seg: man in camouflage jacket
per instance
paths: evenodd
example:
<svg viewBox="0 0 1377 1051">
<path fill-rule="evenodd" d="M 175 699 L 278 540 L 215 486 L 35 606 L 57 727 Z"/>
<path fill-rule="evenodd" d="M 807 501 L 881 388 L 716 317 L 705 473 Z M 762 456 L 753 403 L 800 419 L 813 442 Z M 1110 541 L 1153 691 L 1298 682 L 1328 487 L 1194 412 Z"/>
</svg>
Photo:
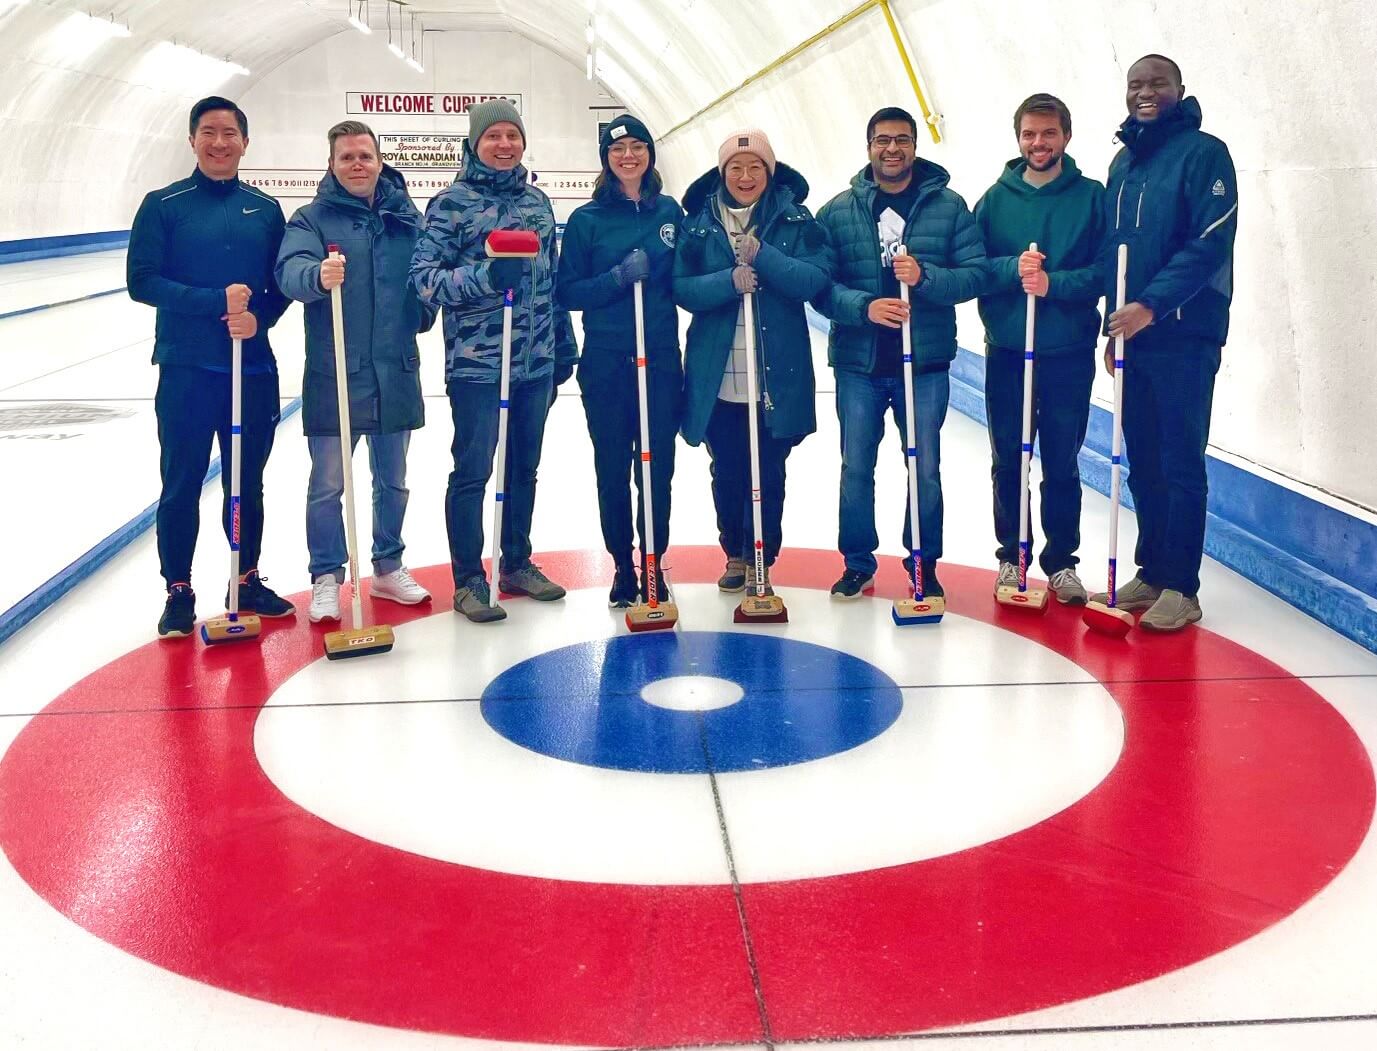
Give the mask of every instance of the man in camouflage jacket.
<svg viewBox="0 0 1377 1051">
<path fill-rule="evenodd" d="M 525 129 L 514 106 L 504 99 L 470 108 L 470 133 L 460 173 L 452 185 L 432 199 L 410 269 L 411 282 L 423 301 L 443 308 L 447 390 L 454 420 L 453 461 L 446 499 L 447 526 L 455 585 L 454 609 L 477 621 L 501 619 L 506 613 L 488 605 L 488 588 L 481 561 L 483 546 L 483 498 L 496 454 L 504 290 L 514 289 L 507 459 L 500 579 L 500 590 L 548 601 L 563 597 L 564 589 L 549 581 L 531 562 L 530 529 L 545 420 L 556 387 L 571 376 L 578 352 L 568 314 L 554 304 L 557 261 L 555 218 L 547 196 L 529 182 L 529 172 L 520 162 L 525 149 Z M 498 230 L 536 230 L 541 240 L 541 252 L 534 260 L 488 259 L 484 248 L 488 233 Z"/>
</svg>

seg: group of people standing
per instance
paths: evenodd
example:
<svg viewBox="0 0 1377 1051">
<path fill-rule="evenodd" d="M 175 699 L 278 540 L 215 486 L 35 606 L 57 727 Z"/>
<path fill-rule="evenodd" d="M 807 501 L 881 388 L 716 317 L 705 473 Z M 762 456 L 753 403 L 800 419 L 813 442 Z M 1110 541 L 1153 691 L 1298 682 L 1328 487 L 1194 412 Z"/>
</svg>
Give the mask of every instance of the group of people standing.
<svg viewBox="0 0 1377 1051">
<path fill-rule="evenodd" d="M 1013 117 L 1020 152 L 971 212 L 939 165 L 917 156 L 917 123 L 904 109 L 884 107 L 866 124 L 867 164 L 815 217 L 805 205 L 809 185 L 757 128 L 732 133 L 679 204 L 664 190 L 649 129 L 628 114 L 605 126 L 593 200 L 575 211 L 557 248 L 553 210 L 522 164 L 527 130 L 512 104 L 498 99 L 472 107 L 461 172 L 420 216 L 367 126 L 348 121 L 329 130 L 330 166 L 315 200 L 286 223 L 276 203 L 236 179 L 249 132 L 244 114 L 228 99 L 203 99 L 190 118 L 196 173 L 145 198 L 130 238 L 131 296 L 158 307 L 158 415 L 164 477 L 157 532 L 168 596 L 159 634 L 190 635 L 196 617 L 189 579 L 199 489 L 215 432 L 227 452 L 229 339 L 245 340 L 242 609 L 273 617 L 295 612 L 257 576 L 262 526 L 262 473 L 277 419 L 277 377 L 265 334 L 292 298 L 306 305 L 305 425 L 312 463 L 307 512 L 313 621 L 337 619 L 345 556 L 340 511 L 342 485 L 329 294 L 343 289 L 351 428 L 368 442 L 373 476 L 373 596 L 411 604 L 429 597 L 402 564 L 407 436 L 423 422 L 416 340 L 442 310 L 453 437 L 446 515 L 457 611 L 478 622 L 501 618 L 482 568 L 483 498 L 496 455 L 504 292 L 513 291 L 508 443 L 498 587 L 547 602 L 565 595 L 531 560 L 530 530 L 545 422 L 556 388 L 577 373 L 592 444 L 602 530 L 614 567 L 608 604 L 629 606 L 649 589 L 632 551 L 667 553 L 676 439 L 707 446 L 724 569 L 717 586 L 727 592 L 770 584 L 755 579 L 748 413 L 757 414 L 765 566 L 780 553 L 787 456 L 818 424 L 806 305 L 828 318 L 842 451 L 839 546 L 845 564 L 831 594 L 849 600 L 871 588 L 877 564 L 873 474 L 888 415 L 905 431 L 901 327 L 910 325 L 924 589 L 939 596 L 943 522 L 939 445 L 956 345 L 955 305 L 977 298 L 984 326 L 999 583 L 1017 582 L 1024 313 L 1028 295 L 1038 297 L 1036 423 L 1043 461 L 1041 566 L 1060 602 L 1083 603 L 1089 597 L 1076 572 L 1080 512 L 1079 449 L 1084 441 L 1098 334 L 1129 339 L 1124 421 L 1140 527 L 1137 577 L 1119 589 L 1119 607 L 1144 611 L 1143 626 L 1172 631 L 1196 620 L 1205 517 L 1205 450 L 1213 385 L 1227 328 L 1238 190 L 1225 145 L 1200 130 L 1200 111 L 1170 59 L 1152 55 L 1129 69 L 1126 120 L 1106 187 L 1082 174 L 1068 154 L 1070 110 L 1052 95 L 1032 95 Z M 636 518 L 630 489 L 641 454 L 633 287 L 642 286 L 655 522 Z M 512 228 L 538 232 L 541 252 L 531 261 L 486 257 L 487 234 Z M 1113 296 L 1115 248 L 1129 243 L 1128 306 L 1100 318 L 1099 299 Z M 748 347 L 757 354 L 754 404 L 745 381 Z M 584 339 L 580 356 L 568 312 L 582 312 Z M 692 315 L 681 357 L 679 309 Z"/>
</svg>

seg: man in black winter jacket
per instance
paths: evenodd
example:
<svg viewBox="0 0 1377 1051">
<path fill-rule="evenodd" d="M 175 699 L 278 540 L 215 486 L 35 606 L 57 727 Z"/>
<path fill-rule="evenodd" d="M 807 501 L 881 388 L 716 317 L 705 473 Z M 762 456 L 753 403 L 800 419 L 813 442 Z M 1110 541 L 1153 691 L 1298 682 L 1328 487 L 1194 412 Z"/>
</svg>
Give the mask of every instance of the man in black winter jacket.
<svg viewBox="0 0 1377 1051">
<path fill-rule="evenodd" d="M 1108 235 L 1102 260 L 1110 306 L 1114 306 L 1117 245 L 1129 245 L 1126 306 L 1107 317 L 1106 367 L 1112 369 L 1113 337 L 1122 334 L 1126 341 L 1123 428 L 1130 461 L 1129 483 L 1138 515 L 1137 576 L 1117 592 L 1119 608 L 1147 611 L 1139 623 L 1150 630 L 1175 631 L 1202 618 L 1197 596 L 1205 530 L 1207 483 L 1205 457 L 1215 379 L 1227 334 L 1232 293 L 1234 240 L 1237 228 L 1238 191 L 1234 166 L 1225 143 L 1201 130 L 1201 109 L 1196 99 L 1185 96 L 1180 70 L 1171 59 L 1149 54 L 1128 70 L 1127 118 L 1117 134 L 1124 147 L 1111 165 L 1104 202 Z"/>
<path fill-rule="evenodd" d="M 218 435 L 223 465 L 224 529 L 231 536 L 230 465 L 231 339 L 243 340 L 239 609 L 267 618 L 293 615 L 294 607 L 265 586 L 257 571 L 263 531 L 262 475 L 280 413 L 277 366 L 266 334 L 288 306 L 272 275 L 286 220 L 275 200 L 239 182 L 237 170 L 248 143 L 247 117 L 233 102 L 216 96 L 199 101 L 191 111 L 189 141 L 198 161 L 193 175 L 146 195 L 132 224 L 127 260 L 127 286 L 132 299 L 158 308 L 153 360 L 160 370 L 155 406 L 161 452 L 162 489 L 155 523 L 161 565 L 169 596 L 158 628 L 161 638 L 189 637 L 195 626 L 195 597 L 190 585 L 191 564 L 199 528 L 199 501 L 214 438 Z"/>
</svg>

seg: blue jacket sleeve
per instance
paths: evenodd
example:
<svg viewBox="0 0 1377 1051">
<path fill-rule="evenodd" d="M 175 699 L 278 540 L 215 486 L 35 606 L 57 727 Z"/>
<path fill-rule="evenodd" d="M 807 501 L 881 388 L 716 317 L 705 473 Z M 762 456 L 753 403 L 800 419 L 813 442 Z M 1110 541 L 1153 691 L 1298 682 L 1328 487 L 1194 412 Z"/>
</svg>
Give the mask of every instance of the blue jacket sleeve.
<svg viewBox="0 0 1377 1051">
<path fill-rule="evenodd" d="M 587 224 L 583 217 L 577 215 L 571 218 L 565 230 L 559 261 L 559 280 L 556 287 L 556 299 L 565 310 L 584 310 L 604 307 L 624 296 L 630 295 L 631 291 L 618 286 L 611 271 L 595 274 L 590 269 L 591 251 L 585 230 Z"/>
<path fill-rule="evenodd" d="M 267 269 L 268 276 L 264 288 L 256 289 L 250 303 L 250 310 L 257 318 L 261 326 L 271 328 L 279 321 L 291 304 L 291 300 L 283 294 L 272 274 L 271 263 Z M 274 218 L 273 245 L 271 259 L 275 260 L 279 254 L 285 231 L 285 219 L 279 205 L 274 210 Z"/>
<path fill-rule="evenodd" d="M 326 255 L 324 241 L 305 213 L 306 208 L 297 210 L 286 227 L 274 270 L 277 285 L 287 297 L 298 302 L 309 303 L 326 299 L 328 294 L 320 285 L 319 276 L 320 265 Z"/>
<path fill-rule="evenodd" d="M 465 227 L 461 210 L 442 193 L 433 198 L 427 207 L 423 230 L 414 250 L 410 270 L 410 281 L 423 303 L 447 307 L 463 307 L 476 304 L 502 294 L 493 285 L 489 276 L 491 262 L 485 258 L 460 266 Z"/>
<path fill-rule="evenodd" d="M 957 195 L 952 231 L 948 241 L 950 247 L 945 265 L 932 263 L 919 257 L 924 275 L 912 291 L 915 298 L 931 304 L 951 306 L 976 298 L 982 290 L 987 280 L 987 263 L 982 236 L 973 216 L 963 200 Z"/>
<path fill-rule="evenodd" d="M 1187 218 L 1185 242 L 1136 298 L 1158 317 L 1177 309 L 1206 287 L 1231 258 L 1237 229 L 1238 190 L 1235 168 L 1226 146 L 1217 140 L 1208 139 L 1206 148 L 1200 149 L 1187 159 L 1184 172 L 1183 189 Z"/>
<path fill-rule="evenodd" d="M 151 194 L 143 199 L 132 225 L 126 263 L 126 282 L 130 297 L 135 301 L 174 313 L 216 318 L 222 317 L 228 307 L 224 288 L 203 288 L 186 285 L 165 277 L 163 271 L 166 256 L 167 238 L 165 219 L 160 204 Z"/>
<path fill-rule="evenodd" d="M 674 257 L 673 293 L 676 304 L 693 313 L 708 311 L 726 306 L 739 298 L 732 280 L 733 267 L 702 274 L 701 238 L 685 236 L 686 222 L 678 235 Z"/>
<path fill-rule="evenodd" d="M 787 253 L 769 242 L 762 243 L 756 256 L 754 265 L 765 287 L 785 298 L 804 303 L 824 291 L 831 283 L 832 265 L 827 231 L 813 217 L 809 216 L 802 224 L 793 253 Z"/>
<path fill-rule="evenodd" d="M 845 325 L 860 326 L 868 323 L 867 309 L 871 301 L 877 297 L 871 292 L 850 287 L 835 278 L 840 268 L 840 254 L 846 227 L 837 214 L 834 202 L 830 202 L 818 212 L 817 220 L 827 234 L 827 266 L 830 277 L 824 288 L 811 299 L 812 306 L 825 317 Z"/>
</svg>

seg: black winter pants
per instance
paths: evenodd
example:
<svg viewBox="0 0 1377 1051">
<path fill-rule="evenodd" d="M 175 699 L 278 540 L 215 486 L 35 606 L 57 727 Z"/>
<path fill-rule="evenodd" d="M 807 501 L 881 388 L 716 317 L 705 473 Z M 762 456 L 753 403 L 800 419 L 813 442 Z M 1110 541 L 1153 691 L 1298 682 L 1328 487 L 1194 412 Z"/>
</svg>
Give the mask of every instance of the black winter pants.
<svg viewBox="0 0 1377 1051">
<path fill-rule="evenodd" d="M 222 468 L 222 522 L 227 540 L 231 535 L 230 513 L 231 443 L 231 374 L 186 366 L 162 365 L 154 404 L 161 452 L 160 462 L 162 487 L 155 519 L 161 571 L 167 585 L 190 582 L 192 561 L 199 530 L 199 504 L 214 440 L 218 437 Z M 274 373 L 243 376 L 242 405 L 240 536 L 240 574 L 257 568 L 263 538 L 263 470 L 272 448 L 280 413 L 278 375 Z"/>
<path fill-rule="evenodd" d="M 607 551 L 619 565 L 631 562 L 633 542 L 631 482 L 641 495 L 642 473 L 639 400 L 635 364 L 631 358 L 590 361 L 586 351 L 577 373 L 593 449 L 601 527 Z M 682 401 L 682 372 L 677 368 L 648 368 L 647 373 L 651 451 L 651 478 L 654 516 L 655 554 L 662 557 L 668 547 L 672 480 Z M 637 499 L 634 514 L 642 555 L 648 550 L 642 498 Z"/>
<path fill-rule="evenodd" d="M 718 400 L 706 428 L 705 439 L 711 458 L 712 487 L 721 547 L 729 559 L 739 559 L 754 565 L 754 535 L 748 415 L 746 405 Z M 772 436 L 757 404 L 756 409 L 759 423 L 762 524 L 765 563 L 772 566 L 782 546 L 782 517 L 786 477 L 786 459 L 799 439 L 791 438 L 780 439 Z"/>
</svg>

